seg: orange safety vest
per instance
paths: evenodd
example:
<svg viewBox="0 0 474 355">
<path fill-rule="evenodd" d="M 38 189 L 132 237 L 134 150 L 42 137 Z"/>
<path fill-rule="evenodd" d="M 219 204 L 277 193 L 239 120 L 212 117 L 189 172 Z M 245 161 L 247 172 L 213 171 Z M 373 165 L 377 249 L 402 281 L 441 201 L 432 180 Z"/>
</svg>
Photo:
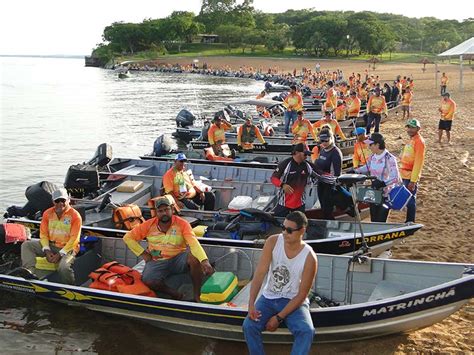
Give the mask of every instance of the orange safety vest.
<svg viewBox="0 0 474 355">
<path fill-rule="evenodd" d="M 93 281 L 89 286 L 91 288 L 116 292 L 146 296 L 151 297 L 156 297 L 155 292 L 150 289 L 141 279 L 141 275 L 138 271 L 114 261 L 113 261 L 103 265 L 103 266 L 90 273 L 89 276 Z"/>
<path fill-rule="evenodd" d="M 137 226 L 145 221 L 142 215 L 140 208 L 137 205 L 132 204 L 116 208 L 113 211 L 113 220 L 115 223 L 115 227 L 119 229 L 125 229 L 130 230 Z"/>
</svg>

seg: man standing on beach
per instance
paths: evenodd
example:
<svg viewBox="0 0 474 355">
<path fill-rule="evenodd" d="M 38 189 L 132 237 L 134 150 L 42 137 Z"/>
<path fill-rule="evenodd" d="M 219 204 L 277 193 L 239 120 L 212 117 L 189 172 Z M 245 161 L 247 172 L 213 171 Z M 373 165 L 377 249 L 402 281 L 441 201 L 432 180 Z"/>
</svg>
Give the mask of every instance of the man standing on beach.
<svg viewBox="0 0 474 355">
<path fill-rule="evenodd" d="M 452 123 L 456 109 L 456 104 L 450 97 L 450 95 L 447 91 L 442 94 L 443 98 L 440 107 L 438 110 L 440 112 L 441 116 L 438 127 L 438 143 L 441 143 L 442 136 L 444 131 L 446 131 L 447 141 L 450 145 L 450 138 L 451 138 L 450 134 Z"/>
<path fill-rule="evenodd" d="M 443 72 L 441 79 L 441 86 L 440 84 L 441 90 L 441 95 L 442 97 L 445 92 L 446 94 L 447 88 L 447 84 L 449 80 L 446 74 L 446 73 Z"/>
<path fill-rule="evenodd" d="M 419 121 L 415 119 L 411 119 L 406 122 L 406 129 L 410 139 L 404 146 L 400 158 L 400 173 L 403 183 L 413 195 L 407 206 L 407 213 L 406 222 L 415 222 L 416 210 L 416 199 L 417 185 L 420 178 L 425 156 L 425 142 L 419 133 L 421 126 Z"/>
<path fill-rule="evenodd" d="M 290 126 L 296 121 L 297 117 L 297 112 L 303 109 L 303 100 L 301 94 L 297 92 L 297 89 L 295 85 L 290 85 L 290 92 L 284 100 L 283 104 L 286 109 L 284 116 L 285 120 L 285 134 L 288 134 L 290 131 Z"/>
<path fill-rule="evenodd" d="M 374 91 L 376 93 L 370 97 L 367 104 L 368 119 L 366 129 L 366 133 L 370 134 L 372 123 L 374 123 L 374 132 L 378 134 L 380 125 L 382 112 L 386 115 L 388 114 L 387 106 L 386 104 L 385 97 L 381 96 L 381 92 L 380 88 L 376 87 Z"/>
</svg>

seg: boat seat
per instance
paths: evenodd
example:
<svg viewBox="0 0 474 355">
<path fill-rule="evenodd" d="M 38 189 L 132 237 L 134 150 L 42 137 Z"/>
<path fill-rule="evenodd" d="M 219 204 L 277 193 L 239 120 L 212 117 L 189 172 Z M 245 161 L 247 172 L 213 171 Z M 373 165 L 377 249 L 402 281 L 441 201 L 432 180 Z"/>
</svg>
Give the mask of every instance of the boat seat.
<svg viewBox="0 0 474 355">
<path fill-rule="evenodd" d="M 418 289 L 412 286 L 402 283 L 397 283 L 386 280 L 381 280 L 383 281 L 378 282 L 375 288 L 369 298 L 368 302 L 381 300 L 402 295 L 408 293 L 418 290 Z"/>
<path fill-rule="evenodd" d="M 116 174 L 139 175 L 145 175 L 152 171 L 153 167 L 151 166 L 142 166 L 133 164 L 133 165 L 128 166 L 113 173 Z"/>
</svg>

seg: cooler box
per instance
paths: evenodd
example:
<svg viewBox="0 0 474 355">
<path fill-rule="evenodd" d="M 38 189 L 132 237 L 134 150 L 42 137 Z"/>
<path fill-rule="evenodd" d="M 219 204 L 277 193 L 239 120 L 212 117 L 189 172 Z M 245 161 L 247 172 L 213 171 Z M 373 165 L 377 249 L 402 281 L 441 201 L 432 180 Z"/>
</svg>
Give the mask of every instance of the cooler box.
<svg viewBox="0 0 474 355">
<path fill-rule="evenodd" d="M 144 184 L 143 181 L 126 181 L 117 187 L 117 191 L 120 192 L 132 193 L 137 191 L 142 188 Z"/>
<path fill-rule="evenodd" d="M 230 272 L 216 272 L 208 278 L 201 288 L 201 294 L 200 298 L 202 302 L 206 303 L 217 304 L 228 302 L 238 293 L 238 281 L 237 276 Z"/>
<path fill-rule="evenodd" d="M 410 201 L 413 196 L 409 190 L 403 185 L 399 185 L 392 188 L 392 189 L 389 193 L 386 203 L 389 207 L 390 208 L 396 210 L 400 210 L 404 208 Z"/>
<path fill-rule="evenodd" d="M 230 202 L 228 206 L 228 209 L 233 210 L 240 210 L 250 208 L 252 207 L 252 203 L 253 201 L 252 197 L 248 196 L 235 196 Z"/>
</svg>

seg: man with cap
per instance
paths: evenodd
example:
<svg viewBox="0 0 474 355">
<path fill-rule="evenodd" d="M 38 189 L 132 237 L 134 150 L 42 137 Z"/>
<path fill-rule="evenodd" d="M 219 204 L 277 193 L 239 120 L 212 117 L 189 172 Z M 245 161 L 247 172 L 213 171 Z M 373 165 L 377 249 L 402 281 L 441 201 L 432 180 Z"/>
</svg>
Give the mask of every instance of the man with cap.
<svg viewBox="0 0 474 355">
<path fill-rule="evenodd" d="M 304 111 L 301 110 L 297 112 L 298 117 L 292 127 L 292 132 L 294 136 L 292 143 L 293 144 L 303 143 L 306 144 L 307 137 L 310 135 L 316 140 L 317 139 L 310 121 L 304 117 Z"/>
<path fill-rule="evenodd" d="M 244 124 L 239 127 L 237 135 L 237 144 L 240 151 L 244 151 L 248 150 L 249 151 L 253 150 L 254 146 L 253 143 L 256 137 L 261 143 L 265 145 L 266 143 L 258 127 L 252 123 L 252 117 L 249 115 L 247 115 Z"/>
<path fill-rule="evenodd" d="M 306 160 L 306 156 L 311 155 L 311 151 L 308 151 L 305 144 L 300 143 L 293 146 L 292 151 L 292 156 L 279 163 L 272 176 L 271 181 L 275 186 L 280 188 L 278 195 L 278 203 L 273 211 L 275 216 L 286 217 L 291 211 L 305 211 L 305 189 L 307 184 L 313 181 L 314 169 L 314 165 Z"/>
<path fill-rule="evenodd" d="M 372 183 L 372 188 L 379 189 L 383 189 L 383 196 L 385 200 L 393 187 L 401 182 L 401 178 L 399 172 L 396 157 L 387 150 L 384 138 L 380 133 L 373 133 L 370 137 L 365 140 L 365 144 L 369 146 L 371 152 L 371 156 L 368 159 L 367 163 L 355 169 L 355 172 L 376 177 L 376 178 Z M 384 203 L 379 204 L 370 204 L 370 210 L 371 222 L 381 222 L 385 223 L 387 221 L 389 210 Z"/>
<path fill-rule="evenodd" d="M 290 85 L 290 92 L 283 101 L 283 105 L 286 109 L 284 116 L 285 122 L 285 134 L 288 134 L 290 130 L 290 126 L 294 123 L 297 117 L 297 112 L 303 109 L 303 100 L 301 94 L 297 90 L 296 85 Z"/>
<path fill-rule="evenodd" d="M 216 114 L 208 131 L 208 141 L 213 149 L 215 155 L 219 156 L 223 156 L 223 153 L 221 145 L 225 143 L 225 132 L 232 129 L 232 125 L 228 121 L 224 119 L 221 113 Z"/>
<path fill-rule="evenodd" d="M 370 96 L 367 104 L 367 108 L 368 116 L 366 130 L 368 135 L 374 122 L 374 132 L 379 132 L 381 117 L 382 113 L 386 115 L 388 114 L 387 103 L 386 105 L 385 97 L 381 95 L 381 91 L 377 86 L 374 90 L 375 94 Z"/>
<path fill-rule="evenodd" d="M 123 239 L 128 248 L 137 256 L 141 256 L 145 262 L 145 267 L 142 274 L 142 281 L 155 292 L 162 292 L 178 300 L 183 299 L 183 294 L 165 284 L 165 280 L 169 275 L 187 272 L 191 274 L 195 301 L 200 302 L 200 292 L 203 276 L 212 274 L 214 271 L 204 250 L 197 239 L 190 224 L 184 219 L 173 214 L 170 200 L 166 197 L 161 197 L 155 200 L 155 206 L 156 216 L 144 222 L 125 234 Z M 148 244 L 145 250 L 140 244 L 141 240 L 146 240 Z"/>
<path fill-rule="evenodd" d="M 441 104 L 439 110 L 441 116 L 438 127 L 438 143 L 441 143 L 442 136 L 444 131 L 446 131 L 447 141 L 449 145 L 451 137 L 450 133 L 452 125 L 452 121 L 457 107 L 455 102 L 450 97 L 450 95 L 447 91 L 442 94 L 442 99 Z"/>
<path fill-rule="evenodd" d="M 417 185 L 420 178 L 425 156 L 425 142 L 419 133 L 421 126 L 419 121 L 415 119 L 411 119 L 406 122 L 406 130 L 410 139 L 404 146 L 400 156 L 400 173 L 403 183 L 413 195 L 407 206 L 407 215 L 406 222 L 415 222 L 416 210 L 416 199 Z"/>
<path fill-rule="evenodd" d="M 441 96 L 445 93 L 447 92 L 447 85 L 449 80 L 447 75 L 443 71 L 441 78 L 441 86 L 440 84 L 441 92 Z"/>
<path fill-rule="evenodd" d="M 330 111 L 332 112 L 337 106 L 337 92 L 335 88 L 334 89 L 334 84 L 331 80 L 327 82 L 327 86 L 328 88 L 326 92 L 326 100 L 323 106 L 323 111 Z"/>
<path fill-rule="evenodd" d="M 57 271 L 61 282 L 67 284 L 74 284 L 75 280 L 73 268 L 75 256 L 79 250 L 79 245 L 82 222 L 81 216 L 75 209 L 70 206 L 70 199 L 67 192 L 64 188 L 60 188 L 52 193 L 53 206 L 45 211 L 42 218 L 40 228 L 40 240 L 30 240 L 23 243 L 21 247 L 22 266 L 35 274 L 36 257 L 46 257 L 47 261 L 51 263 L 57 264 Z"/>
<path fill-rule="evenodd" d="M 165 194 L 171 194 L 175 199 L 180 207 L 184 207 L 195 210 L 199 209 L 199 206 L 204 206 L 204 210 L 214 210 L 215 202 L 215 196 L 213 192 L 202 191 L 196 184 L 191 172 L 185 170 L 187 159 L 185 153 L 177 153 L 174 164 L 163 176 L 163 186 Z"/>
<path fill-rule="evenodd" d="M 346 99 L 347 114 L 348 118 L 349 119 L 356 120 L 358 117 L 360 112 L 361 102 L 360 98 L 357 95 L 356 91 L 352 90 L 350 94 L 350 97 Z"/>
<path fill-rule="evenodd" d="M 329 126 L 334 135 L 338 135 L 342 140 L 346 140 L 347 138 L 344 134 L 338 122 L 334 119 L 333 120 L 332 111 L 328 110 L 324 112 L 324 117 L 317 121 L 313 124 L 313 128 L 316 134 L 319 135 L 319 133 L 323 128 L 323 126 Z"/>
<path fill-rule="evenodd" d="M 372 153 L 365 141 L 367 139 L 366 132 L 365 128 L 361 127 L 357 127 L 354 131 L 354 133 L 357 137 L 357 140 L 354 146 L 353 163 L 354 170 L 360 166 L 365 165 L 369 158 Z"/>
<path fill-rule="evenodd" d="M 323 128 L 319 134 L 320 150 L 319 155 L 314 163 L 316 173 L 328 177 L 337 177 L 341 174 L 342 166 L 342 152 L 335 144 L 334 136 L 331 130 L 327 128 Z M 320 180 L 318 183 L 318 195 L 324 219 L 334 219 L 333 212 L 336 201 L 337 190 L 334 183 Z"/>
</svg>

